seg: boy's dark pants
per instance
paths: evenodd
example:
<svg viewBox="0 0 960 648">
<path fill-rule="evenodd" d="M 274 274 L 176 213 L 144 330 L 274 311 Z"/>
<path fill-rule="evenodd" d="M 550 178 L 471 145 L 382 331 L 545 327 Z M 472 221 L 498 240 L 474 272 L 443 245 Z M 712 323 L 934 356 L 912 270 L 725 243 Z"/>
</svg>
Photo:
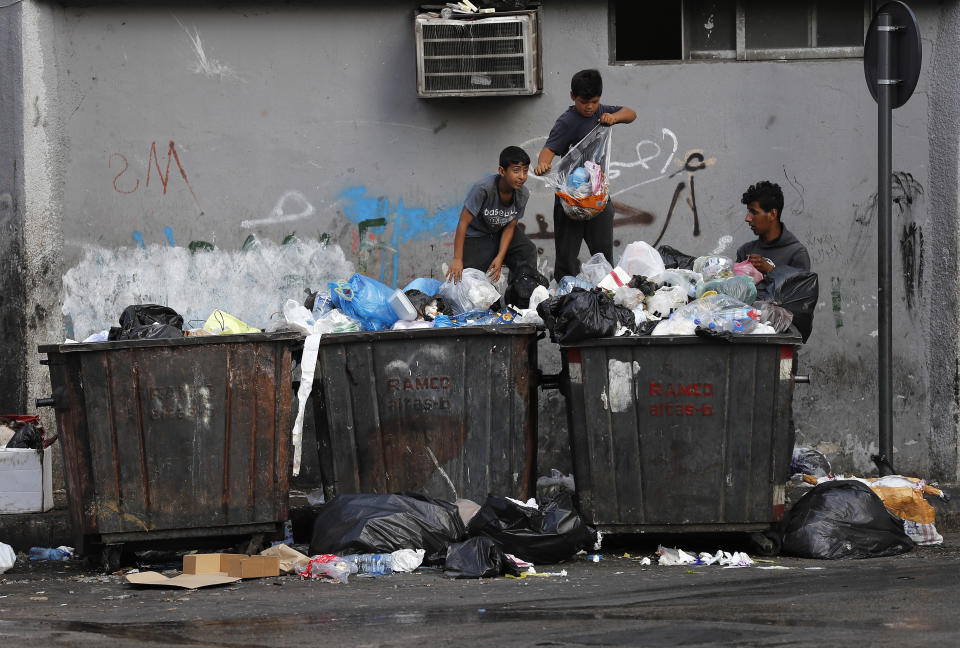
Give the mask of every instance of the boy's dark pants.
<svg viewBox="0 0 960 648">
<path fill-rule="evenodd" d="M 474 268 L 486 272 L 493 260 L 499 252 L 501 232 L 490 235 L 470 237 L 465 238 L 463 257 L 464 267 Z M 525 265 L 534 270 L 537 268 L 537 248 L 518 226 L 515 230 L 506 254 L 503 265 L 509 269 L 511 277 L 516 277 L 521 267 Z"/>
<path fill-rule="evenodd" d="M 602 212 L 591 220 L 581 221 L 571 219 L 564 211 L 559 197 L 555 197 L 553 219 L 554 223 L 556 256 L 554 276 L 558 282 L 565 276 L 575 276 L 580 272 L 581 264 L 578 258 L 582 242 L 586 242 L 591 256 L 598 253 L 603 253 L 609 263 L 613 266 L 613 226 L 614 210 L 612 200 L 608 201 Z"/>
</svg>

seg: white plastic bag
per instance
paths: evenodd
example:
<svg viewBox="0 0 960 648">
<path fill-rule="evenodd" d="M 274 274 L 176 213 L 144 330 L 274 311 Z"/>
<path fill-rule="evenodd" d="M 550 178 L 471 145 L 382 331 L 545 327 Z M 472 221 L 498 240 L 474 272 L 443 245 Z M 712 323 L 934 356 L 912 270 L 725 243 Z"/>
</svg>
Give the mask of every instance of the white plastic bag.
<svg viewBox="0 0 960 648">
<path fill-rule="evenodd" d="M 422 564 L 425 554 L 425 549 L 402 549 L 392 552 L 392 572 L 411 572 L 415 570 Z"/>
<path fill-rule="evenodd" d="M 667 317 L 670 313 L 687 304 L 688 299 L 686 290 L 683 287 L 677 286 L 675 287 L 664 287 L 657 290 L 654 295 L 647 297 L 645 301 L 646 308 L 649 312 L 662 318 Z"/>
<path fill-rule="evenodd" d="M 597 253 L 591 257 L 588 261 L 582 264 L 578 277 L 588 282 L 591 286 L 595 286 L 607 276 L 613 269 L 613 268 L 602 253 Z"/>
<path fill-rule="evenodd" d="M 455 314 L 478 310 L 486 310 L 500 299 L 500 294 L 482 271 L 474 268 L 464 268 L 460 283 L 455 283 L 449 280 L 440 286 L 439 294 L 452 308 Z"/>
<path fill-rule="evenodd" d="M 0 542 L 0 574 L 2 574 L 14 566 L 16 559 L 16 553 L 10 545 Z"/>
<path fill-rule="evenodd" d="M 665 265 L 659 252 L 644 241 L 636 241 L 626 246 L 617 265 L 624 269 L 631 277 L 637 275 L 649 278 L 665 271 Z"/>
</svg>

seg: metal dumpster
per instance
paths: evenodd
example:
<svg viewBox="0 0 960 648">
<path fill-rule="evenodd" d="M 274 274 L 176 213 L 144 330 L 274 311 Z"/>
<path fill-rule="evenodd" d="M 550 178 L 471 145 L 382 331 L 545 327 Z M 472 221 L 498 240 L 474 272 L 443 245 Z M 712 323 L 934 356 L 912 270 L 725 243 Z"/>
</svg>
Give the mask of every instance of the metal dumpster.
<svg viewBox="0 0 960 648">
<path fill-rule="evenodd" d="M 746 335 L 725 343 L 693 336 L 604 338 L 561 347 L 562 364 L 561 387 L 565 392 L 578 504 L 585 519 L 607 532 L 701 532 L 724 531 L 765 532 L 782 517 L 794 435 L 791 413 L 796 348 L 802 342 L 797 334 L 766 336 Z"/>
<path fill-rule="evenodd" d="M 53 393 L 52 399 L 63 448 L 68 500 L 76 547 L 85 554 L 103 548 L 102 560 L 108 567 L 119 558 L 120 545 L 130 542 L 277 532 L 287 518 L 292 395 L 291 366 L 292 347 L 303 343 L 299 333 L 274 333 L 39 346 L 47 356 Z"/>
<path fill-rule="evenodd" d="M 503 325 L 332 334 L 321 337 L 313 395 L 322 479 L 327 497 L 342 493 L 373 493 L 416 492 L 444 499 L 468 498 L 482 503 L 489 492 L 525 499 L 534 494 L 537 418 L 537 327 L 529 325 Z"/>
</svg>

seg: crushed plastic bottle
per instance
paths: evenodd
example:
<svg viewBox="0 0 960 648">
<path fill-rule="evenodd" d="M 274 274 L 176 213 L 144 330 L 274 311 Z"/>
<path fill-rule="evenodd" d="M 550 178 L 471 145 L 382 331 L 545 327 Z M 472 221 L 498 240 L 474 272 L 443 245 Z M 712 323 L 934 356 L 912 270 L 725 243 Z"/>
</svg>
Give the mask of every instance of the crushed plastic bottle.
<svg viewBox="0 0 960 648">
<path fill-rule="evenodd" d="M 392 574 L 392 564 L 393 556 L 388 553 L 380 553 L 376 554 L 354 554 L 342 556 L 339 558 L 348 565 L 351 573 L 356 573 L 361 575 L 376 576 L 387 575 Z"/>
</svg>

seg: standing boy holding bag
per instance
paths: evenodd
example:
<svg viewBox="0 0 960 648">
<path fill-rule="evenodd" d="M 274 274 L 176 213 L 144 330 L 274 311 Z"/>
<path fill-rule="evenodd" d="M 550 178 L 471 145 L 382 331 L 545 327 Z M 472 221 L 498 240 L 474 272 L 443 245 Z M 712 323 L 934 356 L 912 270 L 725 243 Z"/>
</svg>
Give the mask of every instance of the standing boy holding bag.
<svg viewBox="0 0 960 648">
<path fill-rule="evenodd" d="M 608 126 L 619 123 L 630 123 L 636 119 L 636 113 L 628 107 L 599 104 L 602 91 L 602 77 L 595 68 L 578 71 L 571 79 L 571 99 L 575 102 L 556 121 L 538 158 L 534 173 L 540 176 L 550 171 L 553 158 L 558 155 L 562 157 L 572 147 L 582 140 L 598 123 Z M 599 215 L 589 220 L 583 221 L 571 219 L 564 211 L 559 197 L 555 197 L 554 212 L 555 249 L 556 255 L 554 276 L 557 281 L 568 275 L 575 276 L 580 272 L 579 253 L 582 242 L 586 241 L 590 254 L 603 253 L 609 262 L 613 265 L 613 222 L 614 212 L 611 200 Z"/>
</svg>

